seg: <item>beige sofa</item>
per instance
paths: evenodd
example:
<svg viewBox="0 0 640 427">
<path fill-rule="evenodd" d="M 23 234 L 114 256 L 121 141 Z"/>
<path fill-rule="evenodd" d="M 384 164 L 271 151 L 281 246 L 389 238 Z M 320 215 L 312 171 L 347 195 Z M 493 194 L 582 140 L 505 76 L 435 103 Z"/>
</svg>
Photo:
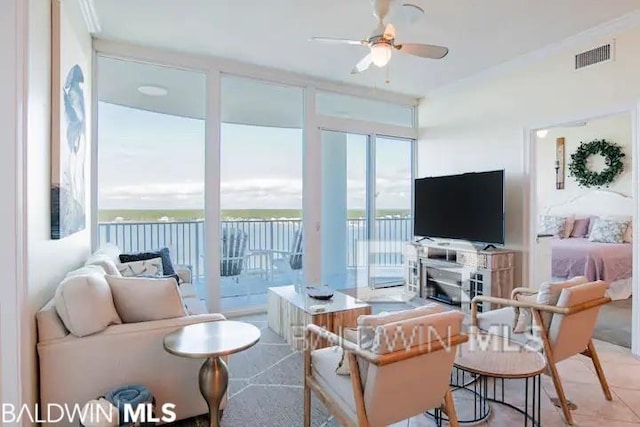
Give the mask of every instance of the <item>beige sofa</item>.
<svg viewBox="0 0 640 427">
<path fill-rule="evenodd" d="M 198 373 L 203 361 L 178 357 L 166 352 L 163 347 L 163 336 L 183 326 L 202 322 L 224 320 L 222 314 L 191 314 L 181 317 L 137 323 L 114 324 L 97 333 L 81 337 L 71 334 L 66 328 L 56 309 L 53 298 L 37 313 L 40 398 L 41 407 L 45 408 L 50 404 L 70 405 L 83 404 L 117 387 L 128 384 L 142 384 L 151 390 L 155 397 L 157 405 L 172 403 L 176 405 L 175 410 L 178 420 L 206 413 L 208 408 L 198 389 Z M 184 299 L 196 298 L 198 312 L 204 307 L 197 297 L 187 295 Z M 183 279 L 189 279 L 187 270 L 181 269 L 180 274 Z M 182 292 L 189 294 L 190 286 L 186 286 Z M 79 425 L 77 421 L 65 425 Z M 226 399 L 222 403 L 223 409 L 226 404 Z"/>
</svg>

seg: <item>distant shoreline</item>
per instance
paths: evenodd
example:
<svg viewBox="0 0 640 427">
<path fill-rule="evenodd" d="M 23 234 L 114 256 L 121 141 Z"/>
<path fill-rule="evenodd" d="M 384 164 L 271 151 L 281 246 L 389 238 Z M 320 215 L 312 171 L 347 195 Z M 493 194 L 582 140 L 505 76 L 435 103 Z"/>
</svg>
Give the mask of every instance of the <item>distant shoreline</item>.
<svg viewBox="0 0 640 427">
<path fill-rule="evenodd" d="M 98 211 L 98 222 L 159 222 L 182 221 L 192 221 L 203 220 L 205 216 L 204 210 L 170 209 L 147 210 L 129 209 L 104 209 Z M 236 209 L 224 210 L 221 211 L 221 218 L 223 221 L 238 220 L 252 220 L 283 219 L 298 220 L 302 218 L 302 210 L 296 209 Z M 410 210 L 404 209 L 378 209 L 376 213 L 378 218 L 382 217 L 397 218 L 406 217 L 410 216 Z M 365 210 L 348 210 L 348 219 L 360 219 L 365 217 Z"/>
</svg>

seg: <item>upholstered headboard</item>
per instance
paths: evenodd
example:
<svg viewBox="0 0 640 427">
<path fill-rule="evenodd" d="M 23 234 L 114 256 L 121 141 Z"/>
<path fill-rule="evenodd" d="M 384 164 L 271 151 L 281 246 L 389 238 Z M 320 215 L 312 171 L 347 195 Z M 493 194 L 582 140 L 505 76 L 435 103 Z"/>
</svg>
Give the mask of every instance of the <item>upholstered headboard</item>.
<svg viewBox="0 0 640 427">
<path fill-rule="evenodd" d="M 597 216 L 603 217 L 608 216 L 633 216 L 634 207 L 633 198 L 611 191 L 597 190 L 593 190 L 576 197 L 566 202 L 544 209 L 543 214 L 563 216 L 572 215 Z"/>
</svg>

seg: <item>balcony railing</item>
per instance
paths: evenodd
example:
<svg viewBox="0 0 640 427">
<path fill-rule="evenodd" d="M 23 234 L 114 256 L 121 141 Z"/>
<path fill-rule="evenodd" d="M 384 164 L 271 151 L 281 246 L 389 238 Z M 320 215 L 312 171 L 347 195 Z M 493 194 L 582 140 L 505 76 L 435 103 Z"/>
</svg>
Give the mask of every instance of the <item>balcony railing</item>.
<svg viewBox="0 0 640 427">
<path fill-rule="evenodd" d="M 99 235 L 100 245 L 108 243 L 115 244 L 124 252 L 138 252 L 165 247 L 170 248 L 175 263 L 190 265 L 196 277 L 204 277 L 205 231 L 205 224 L 203 220 L 190 221 L 130 222 L 104 222 L 99 224 Z M 273 220 L 261 220 L 234 220 L 222 222 L 222 228 L 237 228 L 247 233 L 250 251 L 263 250 L 290 251 L 296 230 L 302 226 L 302 221 L 297 219 Z M 411 218 L 375 218 L 375 232 L 377 244 L 377 253 L 375 263 L 382 266 L 402 265 L 402 243 L 411 239 Z M 366 219 L 361 219 L 347 220 L 347 268 L 359 267 L 357 254 L 359 242 L 366 241 Z M 250 257 L 248 268 L 255 268 L 254 263 L 259 261 Z"/>
</svg>

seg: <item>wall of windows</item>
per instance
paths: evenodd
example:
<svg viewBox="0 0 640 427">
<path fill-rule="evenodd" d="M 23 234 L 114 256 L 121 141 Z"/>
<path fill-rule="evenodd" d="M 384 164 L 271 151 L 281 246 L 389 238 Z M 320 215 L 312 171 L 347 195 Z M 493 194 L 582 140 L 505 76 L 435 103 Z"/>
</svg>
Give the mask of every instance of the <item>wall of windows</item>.
<svg viewBox="0 0 640 427">
<path fill-rule="evenodd" d="M 137 111 L 128 111 L 129 105 L 99 99 L 97 176 L 100 182 L 93 195 L 102 211 L 114 206 L 128 196 L 131 207 L 203 211 L 202 218 L 188 218 L 186 222 L 202 220 L 202 229 L 193 253 L 181 260 L 193 267 L 200 294 L 211 310 L 229 311 L 264 306 L 269 286 L 328 284 L 337 288 L 356 287 L 360 276 L 366 285 L 398 284 L 401 256 L 394 245 L 410 235 L 412 178 L 417 128 L 415 121 L 415 99 L 367 89 L 314 81 L 309 77 L 220 60 L 137 47 L 99 40 L 94 43 L 99 55 L 97 74 L 108 73 L 108 61 L 126 61 L 145 65 L 150 70 L 170 70 L 185 73 L 182 82 L 186 92 L 172 100 L 164 96 L 147 95 Z M 133 225 L 125 214 L 108 217 L 94 217 L 94 247 L 103 243 L 104 222 Z M 145 229 L 174 226 L 177 216 L 168 214 L 142 219 Z M 364 265 L 358 259 L 367 243 L 379 240 L 389 242 L 379 257 L 367 255 Z M 124 181 L 131 174 L 129 181 L 155 180 L 160 184 L 131 191 Z M 141 129 L 114 142 L 108 131 L 124 133 L 132 121 Z M 143 78 L 132 91 L 146 85 L 168 89 L 160 80 L 147 85 Z M 140 247 L 164 244 L 141 237 Z M 189 230 L 171 237 L 171 244 L 189 236 Z M 148 78 L 154 73 L 139 74 Z M 176 115 L 176 109 L 186 113 Z"/>
</svg>

